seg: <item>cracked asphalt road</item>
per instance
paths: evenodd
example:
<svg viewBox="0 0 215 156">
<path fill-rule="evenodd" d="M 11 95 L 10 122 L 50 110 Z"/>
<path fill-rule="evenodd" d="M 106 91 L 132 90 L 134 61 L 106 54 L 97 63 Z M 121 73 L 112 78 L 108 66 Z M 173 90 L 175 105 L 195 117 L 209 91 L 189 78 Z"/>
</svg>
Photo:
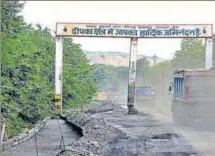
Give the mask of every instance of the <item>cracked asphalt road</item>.
<svg viewBox="0 0 215 156">
<path fill-rule="evenodd" d="M 39 131 L 37 135 L 38 149 L 38 155 L 41 156 L 54 156 L 56 152 L 59 148 L 61 140 L 61 133 L 58 124 L 57 120 L 56 119 L 50 120 L 52 119 L 48 120 L 44 127 Z M 9 151 L 3 151 L 1 154 L 1 156 L 37 156 L 36 151 L 35 136 L 27 141 L 24 142 L 17 146 L 13 149 Z M 76 141 L 80 136 L 68 125 L 62 120 L 58 120 L 59 122 L 59 124 L 62 130 L 65 142 L 65 145 L 72 142 Z"/>
</svg>

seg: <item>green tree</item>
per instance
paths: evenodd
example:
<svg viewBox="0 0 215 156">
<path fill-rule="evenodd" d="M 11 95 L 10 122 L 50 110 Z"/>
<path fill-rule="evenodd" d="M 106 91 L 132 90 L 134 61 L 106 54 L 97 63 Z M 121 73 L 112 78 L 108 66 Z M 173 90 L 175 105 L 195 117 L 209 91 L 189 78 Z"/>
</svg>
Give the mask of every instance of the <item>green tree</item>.
<svg viewBox="0 0 215 156">
<path fill-rule="evenodd" d="M 98 64 L 94 66 L 96 67 L 94 73 L 94 74 L 97 79 L 99 83 L 99 91 L 111 91 L 116 92 L 120 91 L 126 87 L 127 87 L 128 79 L 128 67 L 116 67 L 109 65 L 102 65 Z"/>
<path fill-rule="evenodd" d="M 204 57 L 205 59 L 204 52 L 205 54 L 204 46 L 201 39 L 183 39 L 181 42 L 181 49 L 175 52 L 172 62 L 174 67 L 177 68 L 200 68 L 204 67 Z"/>
<path fill-rule="evenodd" d="M 137 84 L 141 85 L 139 84 L 144 83 L 145 79 L 144 81 L 144 76 L 146 72 L 149 68 L 150 62 L 144 57 L 145 58 L 138 59 L 136 63 L 136 74 Z"/>
<path fill-rule="evenodd" d="M 54 110 L 54 100 L 53 102 L 55 86 L 54 84 L 55 68 L 55 40 L 48 28 L 43 28 L 38 23 L 34 29 L 31 24 L 26 24 L 23 19 L 19 14 L 25 4 L 15 1 L 2 1 L 1 6 L 2 12 L 1 16 L 3 20 L 1 33 L 2 41 L 1 83 L 2 87 L 2 91 L 0 97 L 2 104 L 1 114 L 6 118 L 7 122 L 6 132 L 9 137 L 16 135 L 27 128 L 31 128 L 33 124 L 47 116 L 52 114 Z M 82 53 L 80 45 L 72 44 L 71 40 L 66 39 L 64 43 L 64 52 L 66 56 L 66 63 L 70 65 L 70 66 L 65 67 L 65 79 L 67 84 L 64 84 L 65 100 L 64 98 L 67 107 L 71 106 L 70 102 L 73 101 L 78 104 L 89 103 L 96 91 L 97 87 L 97 83 L 92 73 L 93 71 L 93 67 L 89 65 L 86 59 L 81 57 Z M 78 59 L 70 59 L 72 58 L 80 58 Z"/>
<path fill-rule="evenodd" d="M 93 76 L 94 66 L 89 65 L 87 60 L 80 46 L 80 45 L 72 43 L 72 39 L 66 39 L 68 38 L 64 39 L 64 56 L 63 77 L 63 101 L 65 108 L 71 107 L 74 106 L 82 106 L 82 105 L 90 103 L 90 102 L 95 95 L 97 91 L 98 85 L 96 78 Z"/>
</svg>

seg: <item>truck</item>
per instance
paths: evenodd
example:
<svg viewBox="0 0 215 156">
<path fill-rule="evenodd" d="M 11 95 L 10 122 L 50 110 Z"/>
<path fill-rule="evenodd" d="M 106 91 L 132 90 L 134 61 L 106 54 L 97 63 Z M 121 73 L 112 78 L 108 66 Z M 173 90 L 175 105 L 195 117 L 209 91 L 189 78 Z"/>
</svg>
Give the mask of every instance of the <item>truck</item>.
<svg viewBox="0 0 215 156">
<path fill-rule="evenodd" d="M 152 99 L 155 99 L 156 95 L 156 93 L 155 88 L 154 90 L 151 86 L 147 85 L 142 85 L 144 86 L 139 86 L 135 87 L 135 96 L 136 100 Z M 122 99 L 126 99 L 127 100 L 128 91 L 126 90 L 125 90 L 121 92 L 121 97 Z"/>
<path fill-rule="evenodd" d="M 215 129 L 215 73 L 215 69 L 181 69 L 174 72 L 173 82 L 169 85 L 169 90 L 172 94 L 171 111 L 172 111 L 173 121 L 178 125 L 186 127 L 191 127 L 198 130 L 205 130 L 214 131 Z"/>
<path fill-rule="evenodd" d="M 138 106 L 139 107 L 144 106 L 151 107 L 155 107 L 156 101 L 156 93 L 155 89 L 154 89 L 149 85 L 145 85 L 141 86 L 138 86 L 137 85 L 135 94 L 136 98 L 136 103 Z"/>
<path fill-rule="evenodd" d="M 145 99 L 153 99 L 157 96 L 154 95 L 156 95 L 155 88 L 154 90 L 151 86 L 147 85 L 144 85 L 146 86 L 140 86 L 136 87 L 136 94 L 135 92 L 136 96 L 136 99 L 140 100 Z"/>
</svg>

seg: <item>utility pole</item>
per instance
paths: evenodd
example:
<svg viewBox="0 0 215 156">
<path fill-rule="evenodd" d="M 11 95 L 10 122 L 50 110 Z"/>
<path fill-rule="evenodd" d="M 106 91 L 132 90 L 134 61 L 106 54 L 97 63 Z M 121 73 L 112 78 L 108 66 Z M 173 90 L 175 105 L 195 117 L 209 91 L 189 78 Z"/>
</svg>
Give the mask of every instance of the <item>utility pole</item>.
<svg viewBox="0 0 215 156">
<path fill-rule="evenodd" d="M 213 66 L 213 38 L 206 38 L 205 41 L 205 68 L 208 69 L 212 68 Z"/>
<path fill-rule="evenodd" d="M 157 57 L 154 53 L 153 59 L 153 63 L 155 63 L 152 65 L 156 65 L 157 61 L 156 63 L 157 59 L 156 61 Z M 153 71 L 153 84 L 155 88 L 155 71 Z"/>
<path fill-rule="evenodd" d="M 128 114 L 136 114 L 137 112 L 137 111 L 134 106 L 135 104 L 135 88 L 136 72 L 136 59 L 138 43 L 138 39 L 136 38 L 131 38 L 130 41 L 130 49 L 129 66 L 129 72 L 128 89 L 128 98 L 127 100 Z"/>
<path fill-rule="evenodd" d="M 154 65 L 156 65 L 157 57 L 154 53 L 153 59 Z"/>
<path fill-rule="evenodd" d="M 163 101 L 163 95 L 164 81 L 164 67 L 162 63 L 162 67 L 161 80 L 161 93 L 162 103 Z"/>
<path fill-rule="evenodd" d="M 215 38 L 215 34 L 213 34 L 213 47 L 212 45 L 213 51 L 213 58 L 212 56 L 213 60 L 212 65 L 213 69 L 215 66 L 214 67 L 215 61 L 215 49 L 214 51 L 215 47 L 214 42 Z"/>
</svg>

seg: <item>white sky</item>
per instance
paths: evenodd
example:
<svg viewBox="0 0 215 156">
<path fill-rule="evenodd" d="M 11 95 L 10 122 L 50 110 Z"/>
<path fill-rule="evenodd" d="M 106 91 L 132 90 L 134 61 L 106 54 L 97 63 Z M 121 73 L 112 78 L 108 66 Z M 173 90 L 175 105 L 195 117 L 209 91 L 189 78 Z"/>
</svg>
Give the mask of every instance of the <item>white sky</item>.
<svg viewBox="0 0 215 156">
<path fill-rule="evenodd" d="M 23 12 L 26 22 L 35 24 L 38 23 L 49 28 L 54 31 L 56 22 L 80 22 L 113 23 L 143 24 L 204 24 L 215 24 L 215 1 L 192 1 L 188 2 L 182 1 L 150 1 L 152 2 L 146 1 L 105 1 L 101 2 L 91 1 L 27 1 Z M 140 39 L 139 44 L 138 53 L 150 56 L 154 54 L 163 58 L 171 58 L 174 52 L 180 48 L 180 39 Z M 85 50 L 106 51 L 120 51 L 128 53 L 129 51 L 129 39 L 115 39 L 93 38 L 75 38 L 75 42 L 80 43 Z"/>
</svg>

